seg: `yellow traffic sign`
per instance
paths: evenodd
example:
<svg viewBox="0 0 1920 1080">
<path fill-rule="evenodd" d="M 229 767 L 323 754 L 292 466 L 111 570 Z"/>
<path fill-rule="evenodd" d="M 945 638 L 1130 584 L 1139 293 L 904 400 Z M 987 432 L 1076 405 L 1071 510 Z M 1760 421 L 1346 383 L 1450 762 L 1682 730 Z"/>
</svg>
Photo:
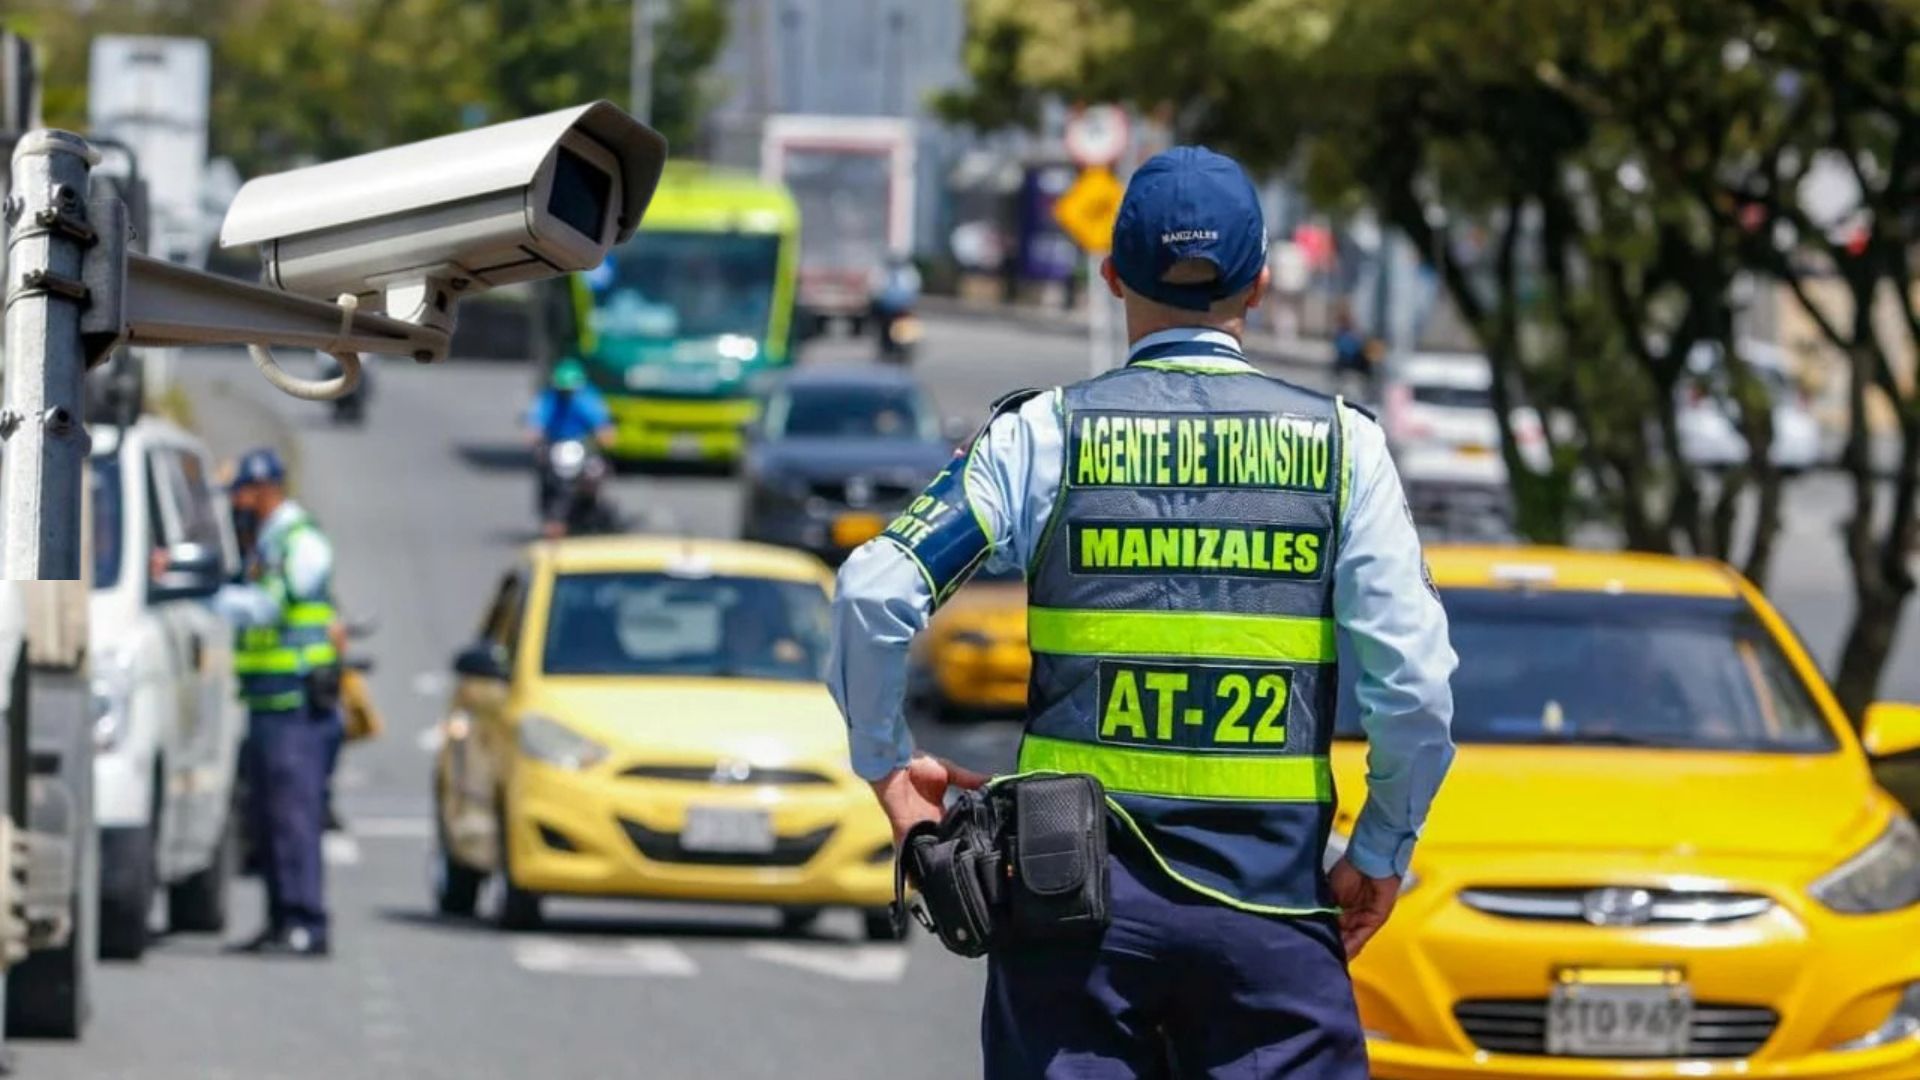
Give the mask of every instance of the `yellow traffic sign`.
<svg viewBox="0 0 1920 1080">
<path fill-rule="evenodd" d="M 1090 254 L 1102 254 L 1110 249 L 1113 228 L 1125 190 L 1112 172 L 1105 168 L 1090 168 L 1081 172 L 1078 178 L 1054 203 L 1053 214 L 1056 223 L 1077 245 Z"/>
</svg>

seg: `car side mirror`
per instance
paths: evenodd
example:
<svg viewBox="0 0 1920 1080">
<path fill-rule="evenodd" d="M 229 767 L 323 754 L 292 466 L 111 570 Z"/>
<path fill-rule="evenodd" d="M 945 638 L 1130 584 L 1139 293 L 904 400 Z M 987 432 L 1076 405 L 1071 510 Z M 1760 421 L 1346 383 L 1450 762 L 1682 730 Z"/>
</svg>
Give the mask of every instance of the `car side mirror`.
<svg viewBox="0 0 1920 1080">
<path fill-rule="evenodd" d="M 1861 732 L 1862 746 L 1870 756 L 1877 758 L 1893 757 L 1920 748 L 1920 705 L 1904 703 L 1880 702 L 1871 705 L 1867 710 Z"/>
<path fill-rule="evenodd" d="M 165 550 L 165 567 L 149 580 L 148 599 L 154 603 L 190 599 L 195 600 L 209 598 L 219 591 L 226 579 L 225 555 L 218 546 L 187 542 L 174 545 Z"/>
<path fill-rule="evenodd" d="M 509 678 L 504 652 L 495 642 L 483 641 L 460 652 L 454 658 L 453 667 L 456 674 L 466 677 L 486 680 L 505 681 Z"/>
</svg>

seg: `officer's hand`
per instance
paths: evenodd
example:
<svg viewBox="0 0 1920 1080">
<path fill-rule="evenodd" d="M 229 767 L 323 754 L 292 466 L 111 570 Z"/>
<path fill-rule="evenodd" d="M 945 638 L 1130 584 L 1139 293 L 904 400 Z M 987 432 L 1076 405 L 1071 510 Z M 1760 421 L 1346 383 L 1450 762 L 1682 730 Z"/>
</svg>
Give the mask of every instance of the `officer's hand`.
<svg viewBox="0 0 1920 1080">
<path fill-rule="evenodd" d="M 1401 887 L 1401 877 L 1373 878 L 1361 873 L 1343 856 L 1329 872 L 1329 884 L 1341 912 L 1339 923 L 1344 947 L 1349 959 L 1357 958 L 1364 947 L 1390 916 Z"/>
<path fill-rule="evenodd" d="M 944 813 L 944 799 L 949 786 L 971 789 L 979 788 L 988 780 L 985 775 L 963 768 L 943 759 L 916 753 L 905 768 L 897 769 L 871 785 L 892 827 L 896 849 L 902 844 L 908 832 L 920 822 L 938 822 Z"/>
</svg>

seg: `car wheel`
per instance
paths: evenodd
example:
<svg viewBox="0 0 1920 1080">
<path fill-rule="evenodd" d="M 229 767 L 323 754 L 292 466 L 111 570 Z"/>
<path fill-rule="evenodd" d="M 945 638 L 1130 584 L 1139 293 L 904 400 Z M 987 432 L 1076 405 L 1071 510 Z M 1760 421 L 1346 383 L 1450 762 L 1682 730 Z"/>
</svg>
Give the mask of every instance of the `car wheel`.
<svg viewBox="0 0 1920 1080">
<path fill-rule="evenodd" d="M 513 879 L 504 795 L 498 804 L 502 807 L 497 834 L 499 848 L 498 869 L 499 895 L 495 918 L 499 928 L 511 931 L 536 930 L 543 924 L 542 897 L 537 893 L 520 888 Z"/>
<path fill-rule="evenodd" d="M 456 917 L 472 917 L 475 913 L 480 891 L 485 881 L 486 875 L 459 862 L 449 850 L 440 829 L 436 829 L 436 841 L 432 864 L 432 886 L 436 910 L 441 916 Z"/>
<path fill-rule="evenodd" d="M 782 933 L 791 936 L 805 936 L 811 934 L 816 927 L 823 913 L 823 909 L 816 907 L 792 907 L 782 909 L 780 922 Z"/>
<path fill-rule="evenodd" d="M 228 910 L 228 889 L 238 857 L 237 825 L 231 814 L 223 827 L 217 847 L 208 866 L 168 888 L 168 928 L 173 933 L 221 933 L 226 929 Z"/>
<path fill-rule="evenodd" d="M 74 924 L 65 945 L 31 951 L 24 961 L 6 970 L 5 1023 L 6 1036 L 70 1040 L 80 1038 L 90 1012 L 90 973 L 98 946 L 96 936 L 99 901 L 94 866 L 85 862 L 90 857 L 83 843 L 70 905 Z"/>
<path fill-rule="evenodd" d="M 99 900 L 99 948 L 102 959 L 139 960 L 144 953 L 150 941 L 149 918 L 156 886 L 154 833 L 151 825 L 101 829 L 101 884 Z"/>
<path fill-rule="evenodd" d="M 906 938 L 908 930 L 906 925 L 896 926 L 889 907 L 863 909 L 863 925 L 865 937 L 871 941 L 900 941 Z"/>
</svg>

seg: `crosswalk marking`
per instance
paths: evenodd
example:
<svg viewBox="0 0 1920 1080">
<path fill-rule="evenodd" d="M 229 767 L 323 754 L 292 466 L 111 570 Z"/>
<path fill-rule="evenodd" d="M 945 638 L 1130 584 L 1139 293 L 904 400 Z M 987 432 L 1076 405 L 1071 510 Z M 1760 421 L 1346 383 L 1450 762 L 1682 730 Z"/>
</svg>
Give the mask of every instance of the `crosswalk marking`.
<svg viewBox="0 0 1920 1080">
<path fill-rule="evenodd" d="M 904 977 L 909 960 L 907 948 L 897 945 L 858 945 L 779 943 L 753 944 L 746 949 L 746 954 L 757 959 L 843 980 L 857 982 L 896 983 Z"/>
<path fill-rule="evenodd" d="M 608 977 L 689 977 L 697 974 L 698 968 L 692 958 L 676 946 L 663 942 L 632 942 L 616 944 L 574 941 L 556 938 L 530 938 L 515 942 L 513 953 L 516 964 L 524 970 L 542 973 Z"/>
<path fill-rule="evenodd" d="M 324 834 L 322 841 L 322 853 L 325 864 L 331 866 L 356 866 L 361 860 L 361 850 L 358 842 L 352 834 L 331 832 Z"/>
</svg>

